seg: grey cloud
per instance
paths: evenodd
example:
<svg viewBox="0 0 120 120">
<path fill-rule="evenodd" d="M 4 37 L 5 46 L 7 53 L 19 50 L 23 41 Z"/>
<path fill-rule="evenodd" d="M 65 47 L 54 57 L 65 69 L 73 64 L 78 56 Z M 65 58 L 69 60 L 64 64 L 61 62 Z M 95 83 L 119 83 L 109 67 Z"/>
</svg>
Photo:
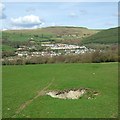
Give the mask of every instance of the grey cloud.
<svg viewBox="0 0 120 120">
<path fill-rule="evenodd" d="M 0 4 L 0 19 L 6 19 L 7 16 L 6 16 L 4 12 L 5 10 L 5 5 L 1 3 Z"/>
</svg>

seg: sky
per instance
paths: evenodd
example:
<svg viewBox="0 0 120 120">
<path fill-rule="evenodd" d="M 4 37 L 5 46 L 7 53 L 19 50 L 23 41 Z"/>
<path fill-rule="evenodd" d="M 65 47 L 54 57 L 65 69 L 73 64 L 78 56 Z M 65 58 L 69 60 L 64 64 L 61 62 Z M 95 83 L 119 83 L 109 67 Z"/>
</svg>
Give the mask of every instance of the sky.
<svg viewBox="0 0 120 120">
<path fill-rule="evenodd" d="M 92 29 L 105 29 L 115 27 L 119 26 L 118 25 L 118 15 L 119 17 L 118 10 L 118 3 L 116 2 L 30 2 L 8 2 L 0 4 L 0 22 L 2 22 L 1 26 L 0 24 L 0 29 L 6 30 L 7 29 L 34 29 L 43 27 L 54 26 L 69 26 L 86 27 Z"/>
</svg>

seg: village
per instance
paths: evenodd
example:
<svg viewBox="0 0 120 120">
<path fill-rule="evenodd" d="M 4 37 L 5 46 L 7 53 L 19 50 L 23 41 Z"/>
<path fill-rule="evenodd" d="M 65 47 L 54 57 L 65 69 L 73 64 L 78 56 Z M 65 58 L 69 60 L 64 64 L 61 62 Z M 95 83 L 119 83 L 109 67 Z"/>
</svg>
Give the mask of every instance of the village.
<svg viewBox="0 0 120 120">
<path fill-rule="evenodd" d="M 35 57 L 47 57 L 51 58 L 54 57 L 74 55 L 78 55 L 86 53 L 90 53 L 95 51 L 94 49 L 88 48 L 85 46 L 74 45 L 68 44 L 57 43 L 53 42 L 55 43 L 49 42 L 41 42 L 39 43 L 34 41 L 30 41 L 31 45 L 20 45 L 16 50 L 14 54 L 14 55 L 7 57 L 2 58 L 2 62 L 7 60 L 9 61 L 13 61 L 20 58 L 21 59 L 25 59 L 23 60 L 30 59 L 31 59 Z"/>
<path fill-rule="evenodd" d="M 42 50 L 38 51 L 40 50 L 37 50 L 37 47 L 33 45 L 34 46 L 28 46 L 30 47 L 25 46 L 21 46 L 18 48 L 17 49 L 15 53 L 16 56 L 21 57 L 28 57 L 32 56 L 30 57 L 37 56 L 48 56 L 50 57 L 64 55 L 70 55 L 83 54 L 87 52 L 91 52 L 96 50 L 89 48 L 88 50 L 88 48 L 84 46 L 72 45 L 66 44 L 56 43 L 44 42 L 46 43 L 41 43 Z"/>
</svg>

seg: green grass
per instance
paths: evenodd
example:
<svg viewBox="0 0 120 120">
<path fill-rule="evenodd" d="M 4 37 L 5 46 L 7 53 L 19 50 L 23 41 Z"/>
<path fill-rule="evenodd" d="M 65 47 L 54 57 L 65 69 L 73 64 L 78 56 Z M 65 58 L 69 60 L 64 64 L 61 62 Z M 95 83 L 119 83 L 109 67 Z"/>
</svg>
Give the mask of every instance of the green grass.
<svg viewBox="0 0 120 120">
<path fill-rule="evenodd" d="M 89 44 L 93 43 L 102 44 L 111 44 L 118 43 L 118 29 L 120 28 L 116 27 L 118 28 L 113 28 L 105 30 L 103 30 L 91 36 L 84 39 L 83 39 L 81 43 L 84 44 Z"/>
<path fill-rule="evenodd" d="M 7 39 L 11 41 L 22 41 L 22 42 L 30 40 L 32 38 L 35 40 L 39 40 L 37 41 L 44 40 L 48 40 L 52 37 L 50 36 L 53 36 L 53 34 L 45 33 L 39 33 L 39 32 L 36 34 L 37 33 L 33 32 L 32 31 L 27 33 L 26 31 L 25 33 L 21 31 L 4 31 L 2 34 L 3 39 Z M 38 35 L 38 37 L 36 37 L 33 35 Z"/>
<path fill-rule="evenodd" d="M 8 45 L 0 45 L 0 50 L 5 51 L 14 51 L 16 49 Z"/>
<path fill-rule="evenodd" d="M 87 87 L 91 88 L 100 92 L 100 95 L 95 98 L 97 99 L 93 99 L 89 100 L 84 98 L 76 100 L 65 100 L 55 99 L 48 96 L 41 96 L 35 100 L 22 111 L 18 114 L 15 116 L 21 118 L 28 116 L 26 117 L 37 118 L 100 118 L 117 117 L 118 95 L 118 64 L 116 63 L 109 63 L 105 64 L 99 63 L 97 64 L 47 64 L 37 65 L 7 66 L 3 66 L 3 118 L 9 118 L 13 116 L 18 108 L 20 107 L 20 105 L 37 95 L 37 91 L 41 90 L 42 89 L 46 86 L 54 79 L 54 81 L 52 85 L 47 89 L 50 90 L 61 90 L 71 88 Z M 10 108 L 10 110 L 6 109 Z M 95 75 L 93 73 L 94 71 Z"/>
</svg>

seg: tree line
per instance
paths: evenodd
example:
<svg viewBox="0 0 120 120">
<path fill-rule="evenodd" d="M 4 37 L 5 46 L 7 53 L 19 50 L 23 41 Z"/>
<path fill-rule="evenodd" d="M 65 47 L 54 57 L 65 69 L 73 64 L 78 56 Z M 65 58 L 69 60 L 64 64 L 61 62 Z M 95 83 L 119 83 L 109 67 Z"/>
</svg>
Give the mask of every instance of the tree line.
<svg viewBox="0 0 120 120">
<path fill-rule="evenodd" d="M 24 57 L 12 57 L 15 58 L 10 60 L 7 58 L 5 58 L 2 62 L 3 65 L 20 65 L 35 64 L 44 64 L 59 63 L 94 63 L 109 62 L 116 62 L 120 61 L 120 56 L 119 56 L 117 51 L 114 51 L 110 50 L 102 52 L 98 50 L 97 51 L 89 53 L 87 53 L 76 55 L 64 55 L 51 57 L 49 56 L 35 56 L 26 58 Z"/>
</svg>

